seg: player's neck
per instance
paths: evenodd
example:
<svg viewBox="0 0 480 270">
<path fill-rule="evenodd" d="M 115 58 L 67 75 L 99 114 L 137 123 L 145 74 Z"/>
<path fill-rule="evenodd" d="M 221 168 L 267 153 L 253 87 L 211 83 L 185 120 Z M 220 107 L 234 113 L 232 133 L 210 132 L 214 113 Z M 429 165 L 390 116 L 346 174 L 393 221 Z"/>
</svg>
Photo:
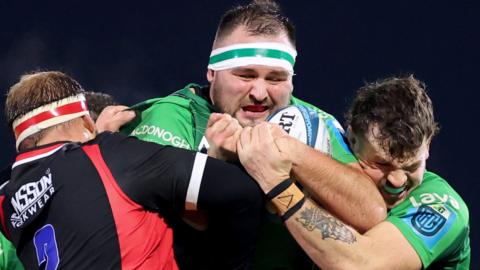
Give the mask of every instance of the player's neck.
<svg viewBox="0 0 480 270">
<path fill-rule="evenodd" d="M 37 142 L 37 146 L 49 144 L 60 141 L 66 141 L 79 142 L 83 143 L 92 139 L 96 136 L 79 123 L 80 124 L 65 125 L 61 125 L 54 127 L 46 132 L 44 136 Z"/>
</svg>

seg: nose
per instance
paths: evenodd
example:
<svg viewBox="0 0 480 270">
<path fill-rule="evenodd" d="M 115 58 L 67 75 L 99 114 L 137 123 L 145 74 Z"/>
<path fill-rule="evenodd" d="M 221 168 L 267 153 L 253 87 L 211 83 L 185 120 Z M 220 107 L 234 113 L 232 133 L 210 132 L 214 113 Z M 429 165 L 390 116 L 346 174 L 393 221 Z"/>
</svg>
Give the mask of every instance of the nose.
<svg viewBox="0 0 480 270">
<path fill-rule="evenodd" d="M 404 185 L 408 178 L 404 171 L 402 170 L 396 170 L 390 172 L 387 177 L 387 180 L 392 187 L 398 188 L 404 186 Z"/>
<path fill-rule="evenodd" d="M 268 97 L 268 87 L 267 83 L 264 80 L 258 79 L 252 84 L 252 87 L 249 94 L 250 98 L 254 100 L 256 102 L 261 102 L 265 101 Z"/>
</svg>

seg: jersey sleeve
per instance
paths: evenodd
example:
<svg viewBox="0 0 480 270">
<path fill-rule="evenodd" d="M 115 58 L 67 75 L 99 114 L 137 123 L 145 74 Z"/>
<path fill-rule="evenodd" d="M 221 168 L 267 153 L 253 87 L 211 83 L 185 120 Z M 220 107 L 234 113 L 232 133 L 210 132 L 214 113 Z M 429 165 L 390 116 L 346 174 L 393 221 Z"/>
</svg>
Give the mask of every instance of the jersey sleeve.
<svg viewBox="0 0 480 270">
<path fill-rule="evenodd" d="M 143 111 L 139 112 L 139 119 L 134 122 L 135 127 L 130 127 L 128 135 L 134 136 L 141 140 L 187 149 L 194 149 L 194 137 L 192 127 L 193 126 L 191 113 L 188 109 L 188 102 L 177 97 L 170 97 L 170 96 L 158 101 Z"/>
<path fill-rule="evenodd" d="M 397 227 L 416 251 L 422 262 L 424 269 L 441 259 L 451 263 L 458 267 L 462 265 L 466 268 L 451 268 L 454 269 L 468 269 L 469 259 L 470 261 L 469 232 L 469 216 L 467 207 L 459 195 L 442 179 L 438 176 L 427 172 L 423 183 L 413 191 L 405 201 L 391 210 L 388 215 L 387 220 Z"/>
<path fill-rule="evenodd" d="M 357 163 L 357 160 L 348 146 L 346 139 L 344 135 L 344 130 L 339 122 L 331 115 L 323 111 L 315 106 L 311 104 L 294 97 L 292 97 L 291 102 L 292 105 L 302 105 L 307 107 L 317 112 L 319 115 L 320 120 L 324 122 L 323 126 L 327 129 L 326 132 L 329 136 L 329 141 L 330 148 L 329 152 L 333 159 L 345 164 L 350 163 Z"/>
<path fill-rule="evenodd" d="M 263 200 L 262 192 L 254 180 L 239 166 L 211 158 L 202 153 L 144 142 L 131 137 L 127 137 L 117 134 L 103 134 L 108 143 L 101 143 L 102 153 L 113 174 L 126 194 L 138 203 L 156 211 L 164 207 L 181 211 L 186 208 L 196 208 L 206 210 L 210 210 L 239 207 L 244 208 L 243 204 L 256 204 L 252 202 Z M 239 201 L 241 205 L 235 206 Z"/>
<path fill-rule="evenodd" d="M 332 158 L 340 162 L 345 164 L 350 163 L 354 163 L 358 162 L 346 142 L 344 131 L 339 122 L 332 116 L 327 115 L 322 117 L 328 132 L 330 140 L 331 154 Z"/>
<path fill-rule="evenodd" d="M 261 221 L 264 202 L 263 193 L 256 183 L 241 167 L 208 157 L 202 153 L 140 141 L 132 137 L 114 138 L 116 142 L 112 143 L 101 152 L 123 192 L 135 202 L 152 211 L 158 212 L 167 219 L 171 218 L 175 219 L 185 209 L 194 209 L 205 210 L 208 214 L 209 227 L 218 235 L 218 241 L 211 244 L 223 246 L 221 257 L 231 265 L 224 268 L 231 269 L 237 266 L 242 266 L 234 269 L 248 269 L 249 259 L 253 253 Z M 122 157 L 123 152 L 128 158 Z"/>
</svg>

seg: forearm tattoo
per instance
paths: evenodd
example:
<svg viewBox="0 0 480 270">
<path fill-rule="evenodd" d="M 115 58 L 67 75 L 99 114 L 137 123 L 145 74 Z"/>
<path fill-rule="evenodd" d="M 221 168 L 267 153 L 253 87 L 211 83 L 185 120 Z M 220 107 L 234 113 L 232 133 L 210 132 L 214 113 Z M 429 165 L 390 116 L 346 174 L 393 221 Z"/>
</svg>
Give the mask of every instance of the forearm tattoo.
<svg viewBox="0 0 480 270">
<path fill-rule="evenodd" d="M 314 229 L 318 229 L 322 234 L 322 239 L 330 238 L 344 242 L 350 244 L 356 242 L 356 237 L 348 227 L 337 219 L 329 214 L 325 211 L 317 207 L 310 207 L 312 208 L 307 208 L 300 213 L 300 217 L 296 218 L 296 221 L 300 223 L 309 231 L 313 231 Z"/>
</svg>

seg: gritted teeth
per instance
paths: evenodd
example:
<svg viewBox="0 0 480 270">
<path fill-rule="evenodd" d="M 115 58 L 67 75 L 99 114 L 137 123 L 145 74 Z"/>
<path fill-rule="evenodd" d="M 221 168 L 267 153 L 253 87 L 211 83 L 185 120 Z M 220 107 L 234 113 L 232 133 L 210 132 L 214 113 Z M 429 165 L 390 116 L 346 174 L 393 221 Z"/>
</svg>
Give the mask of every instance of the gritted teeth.
<svg viewBox="0 0 480 270">
<path fill-rule="evenodd" d="M 241 108 L 245 111 L 256 112 L 263 112 L 267 110 L 268 108 L 267 106 L 259 105 L 248 105 Z"/>
</svg>

